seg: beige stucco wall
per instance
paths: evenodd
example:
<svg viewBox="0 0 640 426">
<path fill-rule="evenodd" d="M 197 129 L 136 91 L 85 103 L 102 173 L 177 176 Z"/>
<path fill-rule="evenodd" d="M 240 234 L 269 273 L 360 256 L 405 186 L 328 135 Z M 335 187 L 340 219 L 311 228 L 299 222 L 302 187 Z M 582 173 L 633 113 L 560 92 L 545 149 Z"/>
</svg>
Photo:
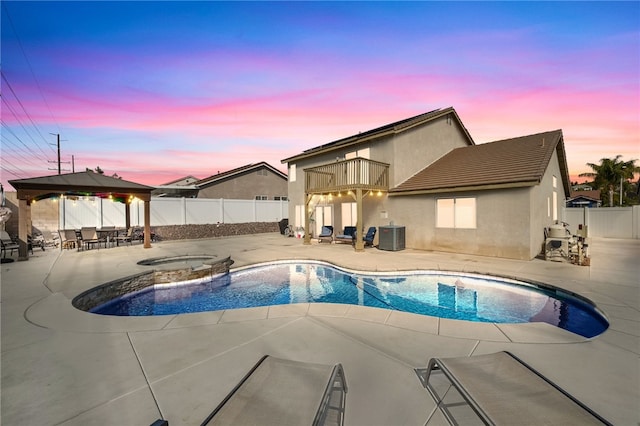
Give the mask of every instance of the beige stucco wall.
<svg viewBox="0 0 640 426">
<path fill-rule="evenodd" d="M 333 162 L 337 158 L 344 159 L 346 154 L 358 150 L 369 148 L 370 152 L 369 159 L 390 164 L 390 187 L 394 187 L 423 169 L 448 152 L 457 147 L 468 146 L 468 140 L 462 128 L 453 118 L 449 119 L 445 116 L 392 136 L 388 136 L 353 146 L 346 147 L 296 162 L 296 181 L 288 184 L 289 201 L 289 219 L 292 224 L 295 217 L 295 205 L 305 205 L 304 180 L 304 169 Z M 380 203 L 378 198 L 370 199 L 364 198 L 365 226 L 377 226 L 377 221 L 381 220 L 378 213 L 372 215 L 368 206 L 371 202 Z M 345 226 L 341 222 L 341 209 L 338 201 L 331 203 L 325 203 L 333 206 L 334 228 L 341 229 Z"/>
<path fill-rule="evenodd" d="M 558 220 L 562 220 L 562 209 L 565 205 L 565 201 L 569 194 L 565 193 L 557 154 L 555 150 L 543 178 L 540 184 L 532 187 L 530 205 L 530 227 L 531 243 L 530 250 L 538 254 L 542 249 L 544 241 L 544 228 L 549 226 L 556 222 L 553 219 L 553 213 L 548 214 L 548 203 L 552 205 L 553 190 L 557 191 L 558 209 Z M 557 177 L 557 187 L 553 189 L 553 176 Z"/>
<path fill-rule="evenodd" d="M 214 198 L 237 199 L 244 199 L 253 200 L 258 195 L 266 195 L 268 200 L 274 200 L 274 197 L 286 197 L 288 190 L 287 180 L 265 168 L 267 175 L 258 175 L 256 169 L 245 174 L 238 175 L 201 189 L 198 194 L 198 198 Z"/>
<path fill-rule="evenodd" d="M 395 225 L 406 226 L 406 246 L 409 248 L 519 259 L 532 259 L 529 248 L 529 188 L 517 188 L 515 189 L 458 193 L 390 197 L 383 207 L 388 211 L 388 222 L 393 221 Z M 441 198 L 453 198 L 456 197 L 476 197 L 476 229 L 458 229 L 436 228 L 436 199 Z"/>
<path fill-rule="evenodd" d="M 391 187 L 395 187 L 455 148 L 468 146 L 468 140 L 457 121 L 446 116 L 434 120 L 424 125 L 399 134 L 394 139 L 394 143 L 390 146 L 393 150 L 388 158 L 393 161 L 379 160 L 391 163 L 390 174 L 390 181 Z"/>
</svg>

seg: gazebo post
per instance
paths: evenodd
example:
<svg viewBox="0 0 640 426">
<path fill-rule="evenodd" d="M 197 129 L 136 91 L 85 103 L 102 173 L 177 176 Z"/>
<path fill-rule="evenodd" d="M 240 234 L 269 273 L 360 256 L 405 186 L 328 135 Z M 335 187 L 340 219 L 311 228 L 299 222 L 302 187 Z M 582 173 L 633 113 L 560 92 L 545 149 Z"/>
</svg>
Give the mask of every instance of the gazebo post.
<svg viewBox="0 0 640 426">
<path fill-rule="evenodd" d="M 31 231 L 31 204 L 30 200 L 23 199 L 19 199 L 18 236 L 18 260 L 28 260 L 29 256 L 28 247 L 28 236 Z"/>
<path fill-rule="evenodd" d="M 151 239 L 150 216 L 150 196 L 144 198 L 144 248 L 151 248 Z"/>
<path fill-rule="evenodd" d="M 125 202 L 125 227 L 127 231 L 128 231 L 131 226 L 131 220 L 130 215 L 131 209 L 130 207 L 131 203 L 129 198 Z"/>
</svg>

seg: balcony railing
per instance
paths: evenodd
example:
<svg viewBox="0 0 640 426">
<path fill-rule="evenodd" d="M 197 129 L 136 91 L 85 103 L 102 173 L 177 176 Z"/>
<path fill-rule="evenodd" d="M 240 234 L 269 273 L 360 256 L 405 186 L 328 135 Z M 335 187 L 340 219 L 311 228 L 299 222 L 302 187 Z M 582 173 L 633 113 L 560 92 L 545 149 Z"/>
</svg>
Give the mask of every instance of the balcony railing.
<svg viewBox="0 0 640 426">
<path fill-rule="evenodd" d="M 305 169 L 305 187 L 306 193 L 321 193 L 344 192 L 358 189 L 380 191 L 388 191 L 389 187 L 389 164 L 379 162 L 362 158 L 354 158 L 352 159 L 339 161 L 320 166 Z"/>
</svg>

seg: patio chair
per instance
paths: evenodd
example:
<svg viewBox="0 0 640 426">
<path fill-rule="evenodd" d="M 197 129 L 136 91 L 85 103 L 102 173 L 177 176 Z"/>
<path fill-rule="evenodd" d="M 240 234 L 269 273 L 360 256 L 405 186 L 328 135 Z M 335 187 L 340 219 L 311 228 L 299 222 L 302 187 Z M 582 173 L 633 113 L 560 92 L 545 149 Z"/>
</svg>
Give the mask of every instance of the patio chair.
<svg viewBox="0 0 640 426">
<path fill-rule="evenodd" d="M 82 244 L 84 248 L 89 249 L 93 245 L 98 245 L 98 249 L 101 241 L 99 240 L 96 227 L 82 227 L 81 230 L 81 238 Z"/>
<path fill-rule="evenodd" d="M 325 425 L 330 424 L 343 425 L 347 387 L 342 364 L 331 365 L 315 364 L 281 359 L 267 355 L 261 358 L 258 362 L 205 420 L 201 426 L 222 424 L 229 425 Z"/>
<path fill-rule="evenodd" d="M 105 245 L 105 248 L 116 241 L 116 237 L 117 233 L 115 226 L 102 226 L 97 232 L 98 237 L 99 241 Z"/>
<path fill-rule="evenodd" d="M 6 258 L 7 251 L 10 251 L 10 256 L 15 251 L 19 250 L 19 244 L 14 242 L 6 231 L 0 231 L 0 241 L 2 256 L 4 258 Z"/>
<path fill-rule="evenodd" d="M 118 234 L 115 238 L 118 246 L 120 242 L 127 242 L 130 246 L 132 243 L 133 233 L 134 229 L 135 228 L 131 227 L 127 229 L 126 233 L 122 234 Z"/>
<path fill-rule="evenodd" d="M 75 229 L 67 229 L 65 230 L 59 230 L 61 245 L 61 249 L 67 249 L 76 248 L 78 244 L 78 238 Z"/>
<path fill-rule="evenodd" d="M 58 234 L 47 230 L 42 230 L 41 233 L 43 237 L 45 246 L 52 246 L 57 248 L 58 247 L 60 243 L 59 236 Z"/>
<path fill-rule="evenodd" d="M 40 233 L 41 234 L 29 235 L 28 236 L 28 243 L 30 246 L 30 251 L 32 252 L 33 247 L 37 247 L 41 248 L 42 251 L 46 251 L 45 250 L 46 243 L 44 235 Z"/>
<path fill-rule="evenodd" d="M 323 226 L 321 232 L 318 236 L 319 243 L 323 241 L 328 241 L 330 244 L 333 240 L 333 226 Z"/>
<path fill-rule="evenodd" d="M 354 226 L 345 226 L 343 231 L 342 234 L 336 236 L 334 240 L 337 242 L 342 242 L 353 243 L 356 231 L 356 227 Z"/>
<path fill-rule="evenodd" d="M 441 372 L 483 422 L 488 425 L 498 424 L 557 425 L 573 424 L 578 425 L 610 425 L 610 423 L 514 355 L 504 351 L 491 354 L 467 357 L 451 358 L 432 358 L 429 362 L 427 369 L 416 369 L 416 373 L 422 384 L 432 395 L 443 414 L 451 424 L 457 424 L 448 407 L 460 406 L 459 400 L 446 404 L 430 381 L 433 372 Z M 441 393 L 445 396 L 451 395 L 444 387 Z"/>
<path fill-rule="evenodd" d="M 377 231 L 377 227 L 369 227 L 369 228 L 363 239 L 365 246 L 373 246 L 374 239 Z"/>
</svg>

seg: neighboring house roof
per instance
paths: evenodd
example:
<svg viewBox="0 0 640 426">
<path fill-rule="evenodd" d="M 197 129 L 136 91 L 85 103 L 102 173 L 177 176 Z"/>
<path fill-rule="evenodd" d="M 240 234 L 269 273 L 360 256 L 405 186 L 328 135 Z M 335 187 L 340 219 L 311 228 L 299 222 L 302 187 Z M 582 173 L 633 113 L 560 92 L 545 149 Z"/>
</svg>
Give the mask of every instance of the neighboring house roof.
<svg viewBox="0 0 640 426">
<path fill-rule="evenodd" d="M 588 191 L 572 191 L 570 195 L 570 199 L 567 201 L 571 201 L 573 199 L 581 197 L 583 198 L 590 199 L 594 201 L 600 201 L 601 199 L 601 191 L 599 190 L 590 190 Z"/>
<path fill-rule="evenodd" d="M 471 144 L 475 143 L 454 109 L 450 107 L 443 109 L 438 109 L 399 121 L 364 132 L 328 143 L 320 146 L 303 151 L 303 153 L 281 160 L 282 164 L 306 158 L 344 148 L 348 146 L 359 144 L 392 134 L 397 134 L 449 114 L 456 120 Z"/>
<path fill-rule="evenodd" d="M 246 165 L 241 167 L 211 176 L 194 182 L 194 185 L 200 188 L 214 184 L 240 175 L 245 173 L 263 168 L 266 168 L 270 170 L 275 174 L 281 177 L 282 179 L 287 180 L 287 176 L 286 174 L 263 161 L 259 163 Z"/>
<path fill-rule="evenodd" d="M 196 185 L 177 185 L 164 185 L 158 186 L 151 192 L 152 196 L 159 197 L 193 197 L 197 195 L 199 190 Z"/>
<path fill-rule="evenodd" d="M 465 147 L 456 148 L 413 176 L 389 191 L 390 194 L 403 195 L 422 193 L 430 193 L 527 186 L 533 186 L 540 182 L 548 166 L 554 151 L 558 153 L 562 180 L 566 195 L 570 193 L 568 171 L 561 129 L 537 134 Z"/>
<path fill-rule="evenodd" d="M 192 184 L 197 181 L 200 180 L 192 175 L 188 175 L 181 178 L 165 183 L 159 186 L 165 187 L 169 187 L 175 185 L 187 185 Z"/>
</svg>

